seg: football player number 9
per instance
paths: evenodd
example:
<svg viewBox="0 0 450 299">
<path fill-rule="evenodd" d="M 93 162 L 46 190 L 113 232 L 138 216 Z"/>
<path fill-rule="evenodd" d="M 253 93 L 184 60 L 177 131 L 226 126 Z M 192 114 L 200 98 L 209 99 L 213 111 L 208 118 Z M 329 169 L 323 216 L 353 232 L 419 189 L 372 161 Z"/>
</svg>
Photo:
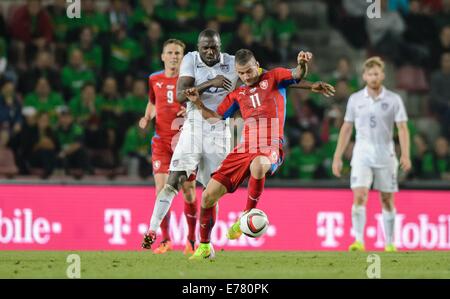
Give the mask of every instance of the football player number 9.
<svg viewBox="0 0 450 299">
<path fill-rule="evenodd" d="M 167 93 L 167 100 L 169 104 L 172 104 L 174 100 L 174 94 L 172 90 L 168 90 Z"/>
</svg>

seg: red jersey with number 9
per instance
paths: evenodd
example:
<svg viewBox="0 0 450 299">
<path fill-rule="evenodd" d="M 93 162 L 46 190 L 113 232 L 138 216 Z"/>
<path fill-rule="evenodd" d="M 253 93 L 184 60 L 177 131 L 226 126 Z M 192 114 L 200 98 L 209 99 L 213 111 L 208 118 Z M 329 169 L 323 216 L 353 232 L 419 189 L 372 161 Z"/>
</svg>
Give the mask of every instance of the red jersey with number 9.
<svg viewBox="0 0 450 299">
<path fill-rule="evenodd" d="M 251 86 L 241 86 L 229 94 L 223 101 L 218 108 L 217 113 L 226 118 L 230 117 L 239 109 L 245 122 L 243 132 L 244 144 L 249 145 L 251 148 L 277 144 L 281 146 L 283 142 L 284 127 L 286 107 L 286 88 L 290 85 L 300 82 L 292 77 L 292 70 L 281 68 L 276 68 L 260 75 L 259 81 Z"/>
<path fill-rule="evenodd" d="M 179 126 L 183 124 L 184 119 L 180 116 L 178 121 L 173 122 L 177 118 L 177 114 L 180 110 L 180 105 L 176 99 L 176 87 L 178 76 L 170 78 L 165 76 L 164 71 L 160 71 L 149 75 L 149 100 L 154 104 L 156 109 L 155 136 L 159 136 L 161 138 L 169 138 L 169 140 L 179 132 Z"/>
</svg>

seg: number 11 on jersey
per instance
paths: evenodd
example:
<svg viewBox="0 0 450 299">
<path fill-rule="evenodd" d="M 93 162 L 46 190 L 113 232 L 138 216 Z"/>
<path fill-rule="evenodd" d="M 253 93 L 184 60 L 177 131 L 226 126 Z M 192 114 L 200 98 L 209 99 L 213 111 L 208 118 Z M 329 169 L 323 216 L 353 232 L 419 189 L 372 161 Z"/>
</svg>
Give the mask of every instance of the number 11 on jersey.
<svg viewBox="0 0 450 299">
<path fill-rule="evenodd" d="M 258 93 L 257 93 L 253 95 L 250 95 L 250 98 L 252 102 L 253 107 L 256 108 L 259 106 L 261 106 L 261 103 L 260 102 Z"/>
</svg>

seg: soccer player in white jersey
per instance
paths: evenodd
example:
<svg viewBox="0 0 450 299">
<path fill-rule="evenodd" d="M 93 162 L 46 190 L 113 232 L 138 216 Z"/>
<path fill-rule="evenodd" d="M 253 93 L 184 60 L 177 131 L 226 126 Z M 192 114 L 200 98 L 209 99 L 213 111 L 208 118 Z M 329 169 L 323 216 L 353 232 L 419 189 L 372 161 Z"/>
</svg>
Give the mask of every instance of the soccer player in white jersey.
<svg viewBox="0 0 450 299">
<path fill-rule="evenodd" d="M 333 160 L 332 169 L 334 175 L 340 178 L 342 166 L 342 155 L 350 140 L 354 123 L 356 130 L 356 138 L 351 165 L 351 188 L 353 192 L 352 223 L 356 241 L 348 247 L 350 251 L 364 251 L 364 235 L 366 219 L 366 205 L 369 191 L 373 181 L 374 189 L 379 190 L 382 206 L 382 214 L 385 233 L 385 251 L 391 252 L 396 250 L 394 243 L 394 228 L 396 211 L 394 203 L 394 193 L 398 191 L 397 175 L 398 163 L 394 148 L 393 136 L 394 122 L 397 126 L 401 151 L 400 164 L 403 171 L 409 171 L 411 167 L 409 152 L 409 132 L 407 126 L 407 115 L 401 97 L 383 86 L 384 75 L 384 62 L 378 57 L 371 57 L 364 64 L 363 79 L 366 84 L 365 88 L 351 95 L 348 101 L 343 125 L 340 130 L 338 141 Z"/>
<path fill-rule="evenodd" d="M 162 190 L 157 196 L 148 232 L 144 236 L 143 248 L 147 248 L 156 240 L 156 231 L 171 205 L 173 199 L 177 194 L 182 184 L 192 175 L 196 172 L 197 179 L 204 187 L 208 183 L 212 172 L 217 168 L 227 155 L 231 147 L 231 134 L 225 121 L 211 124 L 204 120 L 200 112 L 192 103 L 187 102 L 186 119 L 170 164 L 170 173 L 166 184 Z M 235 88 L 238 77 L 234 69 L 234 56 L 219 52 L 221 43 L 219 34 L 215 30 L 207 29 L 198 34 L 198 51 L 190 52 L 185 55 L 181 65 L 177 87 L 177 101 L 184 102 L 188 99 L 182 92 L 189 88 L 196 87 L 201 95 L 203 103 L 210 109 L 215 111 L 226 95 Z"/>
</svg>

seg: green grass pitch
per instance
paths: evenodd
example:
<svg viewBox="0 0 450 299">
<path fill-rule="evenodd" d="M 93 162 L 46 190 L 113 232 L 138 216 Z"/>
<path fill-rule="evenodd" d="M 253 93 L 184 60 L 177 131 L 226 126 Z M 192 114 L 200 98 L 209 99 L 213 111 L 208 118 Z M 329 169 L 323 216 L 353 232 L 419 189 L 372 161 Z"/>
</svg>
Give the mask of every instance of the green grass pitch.
<svg viewBox="0 0 450 299">
<path fill-rule="evenodd" d="M 79 254 L 80 260 L 81 278 L 177 278 L 181 279 L 216 278 L 232 279 L 249 278 L 261 279 L 278 278 L 367 278 L 366 270 L 370 264 L 367 260 L 368 256 L 373 253 L 380 257 L 381 272 L 381 278 L 450 278 L 450 252 L 418 252 L 401 252 L 395 253 L 373 252 L 359 253 L 339 252 L 311 252 L 227 251 L 217 252 L 217 257 L 215 261 L 190 261 L 179 251 L 174 251 L 164 255 L 155 255 L 150 252 L 137 251 L 0 251 L 0 278 L 67 278 L 66 273 L 69 264 L 66 260 L 69 254 Z"/>
</svg>

